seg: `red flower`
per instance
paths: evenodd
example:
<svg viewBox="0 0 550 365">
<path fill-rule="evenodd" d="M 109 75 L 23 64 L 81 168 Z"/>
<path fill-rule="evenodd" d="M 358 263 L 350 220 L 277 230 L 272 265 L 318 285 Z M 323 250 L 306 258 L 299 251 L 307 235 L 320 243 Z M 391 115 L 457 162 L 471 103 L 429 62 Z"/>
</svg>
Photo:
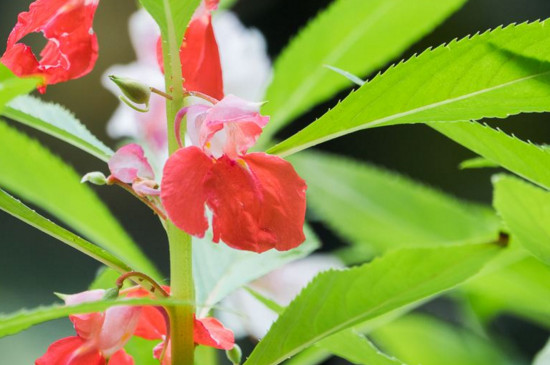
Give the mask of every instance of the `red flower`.
<svg viewBox="0 0 550 365">
<path fill-rule="evenodd" d="M 180 149 L 169 158 L 165 166 L 161 187 L 161 198 L 168 215 L 175 225 L 190 234 L 202 237 L 208 227 L 208 221 L 205 215 L 205 203 L 213 213 L 212 224 L 215 242 L 222 240 L 231 247 L 257 252 L 261 252 L 274 248 L 278 250 L 290 250 L 306 240 L 303 232 L 306 184 L 297 174 L 290 163 L 278 157 L 262 153 L 245 153 L 255 143 L 268 119 L 258 114 L 259 104 L 248 102 L 230 95 L 212 106 L 196 105 L 183 109 L 179 115 L 180 119 L 186 112 L 188 134 L 194 146 Z"/>
<path fill-rule="evenodd" d="M 53 84 L 84 76 L 91 71 L 97 58 L 97 40 L 92 28 L 93 18 L 99 0 L 38 0 L 31 4 L 28 12 L 24 12 L 19 15 L 18 21 L 9 36 L 6 51 L 0 61 L 14 72 L 18 76 L 38 75 L 43 77 L 43 83 L 39 88 L 40 92 L 44 92 L 48 84 Z M 40 54 L 40 61 L 36 58 L 29 46 L 18 42 L 25 36 L 34 32 L 41 32 L 48 41 Z"/>
<path fill-rule="evenodd" d="M 117 306 L 108 309 L 104 312 L 73 315 L 69 317 L 73 323 L 78 336 L 67 337 L 54 342 L 43 356 L 36 360 L 35 365 L 103 365 L 107 363 L 111 365 L 133 365 L 135 361 L 122 348 L 131 337 L 137 327 L 140 316 L 141 307 Z M 103 299 L 105 290 L 92 290 L 69 296 L 65 298 L 66 304 L 71 305 Z"/>
<path fill-rule="evenodd" d="M 204 0 L 195 12 L 187 30 L 185 34 L 185 38 L 180 49 L 180 57 L 185 88 L 190 91 L 198 91 L 219 99 L 223 98 L 223 87 L 222 72 L 217 42 L 213 30 L 211 18 L 211 12 L 217 8 L 219 0 Z M 160 66 L 163 67 L 161 42 L 160 38 L 157 47 L 157 54 Z"/>
</svg>

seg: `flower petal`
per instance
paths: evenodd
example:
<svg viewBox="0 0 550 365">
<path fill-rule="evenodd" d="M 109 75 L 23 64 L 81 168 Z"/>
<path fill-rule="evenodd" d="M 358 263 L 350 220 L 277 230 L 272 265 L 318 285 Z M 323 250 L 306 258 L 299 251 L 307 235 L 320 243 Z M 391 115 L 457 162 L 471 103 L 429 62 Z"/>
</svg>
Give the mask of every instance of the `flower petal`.
<svg viewBox="0 0 550 365">
<path fill-rule="evenodd" d="M 195 343 L 220 349 L 229 350 L 233 348 L 235 343 L 233 332 L 223 326 L 223 324 L 213 317 L 206 317 L 208 318 L 195 319 L 194 326 L 194 339 Z"/>
<path fill-rule="evenodd" d="M 87 340 L 95 338 L 99 335 L 104 319 L 104 312 L 93 312 L 95 313 L 74 314 L 69 316 L 69 318 L 72 322 L 78 335 L 84 339 Z M 65 297 L 65 305 L 75 305 L 87 302 L 101 300 L 106 292 L 100 288 L 96 290 L 85 291 Z"/>
<path fill-rule="evenodd" d="M 278 157 L 260 153 L 251 153 L 239 160 L 234 161 L 225 156 L 217 160 L 205 184 L 208 191 L 207 204 L 214 213 L 213 220 L 214 241 L 222 240 L 228 245 L 234 248 L 258 252 L 263 252 L 272 248 L 283 251 L 296 247 L 305 240 L 303 229 L 305 213 L 305 196 L 306 184 L 297 174 L 290 163 Z"/>
<path fill-rule="evenodd" d="M 208 222 L 205 216 L 205 202 L 207 198 L 206 191 L 203 182 L 215 163 L 197 147 L 192 146 L 178 150 L 170 157 L 165 165 L 161 187 L 161 199 L 168 215 L 172 222 L 179 228 L 192 235 L 202 237 L 208 226 Z"/>
<path fill-rule="evenodd" d="M 303 229 L 306 207 L 306 192 L 307 186 L 305 182 L 296 172 L 289 162 L 279 157 L 263 153 L 251 153 L 243 157 L 253 174 L 259 182 L 263 198 L 263 207 L 259 219 L 259 224 L 262 230 L 269 232 L 276 237 L 275 249 L 283 251 L 298 247 L 305 239 Z"/>
<path fill-rule="evenodd" d="M 97 346 L 102 353 L 107 357 L 111 356 L 122 348 L 132 336 L 138 324 L 141 312 L 141 307 L 133 306 L 116 306 L 110 308 L 105 311 L 105 317 L 102 328 L 97 339 Z"/>
<path fill-rule="evenodd" d="M 49 346 L 46 353 L 41 357 L 35 361 L 35 365 L 106 365 L 105 358 L 97 351 L 92 351 L 80 353 L 84 348 L 86 343 L 83 339 L 77 336 L 60 339 Z"/>
<path fill-rule="evenodd" d="M 134 332 L 134 335 L 151 340 L 162 339 L 167 335 L 166 322 L 168 317 L 164 308 L 162 307 L 144 306 L 143 305 L 137 328 Z M 135 287 L 125 293 L 125 298 L 136 298 L 151 297 L 151 293 L 140 287 Z M 164 285 L 163 288 L 167 293 L 170 293 L 170 287 Z"/>
<path fill-rule="evenodd" d="M 134 361 L 133 358 L 122 349 L 121 349 L 110 357 L 108 365 L 134 365 Z"/>
<path fill-rule="evenodd" d="M 38 0 L 31 4 L 28 11 L 20 14 L 18 20 L 9 37 L 6 51 L 0 61 L 19 76 L 40 75 L 44 76 L 44 85 L 40 88 L 43 93 L 46 85 L 65 81 L 83 76 L 91 71 L 97 58 L 97 40 L 92 28 L 93 18 L 99 0 Z M 37 60 L 29 46 L 18 42 L 25 36 L 34 32 L 41 32 L 48 41 L 46 45 L 40 53 L 41 59 Z"/>
<path fill-rule="evenodd" d="M 154 173 L 144 154 L 142 147 L 136 144 L 129 144 L 120 148 L 111 158 L 108 163 L 109 168 L 113 177 L 125 183 L 133 183 L 137 178 L 154 180 Z"/>
</svg>

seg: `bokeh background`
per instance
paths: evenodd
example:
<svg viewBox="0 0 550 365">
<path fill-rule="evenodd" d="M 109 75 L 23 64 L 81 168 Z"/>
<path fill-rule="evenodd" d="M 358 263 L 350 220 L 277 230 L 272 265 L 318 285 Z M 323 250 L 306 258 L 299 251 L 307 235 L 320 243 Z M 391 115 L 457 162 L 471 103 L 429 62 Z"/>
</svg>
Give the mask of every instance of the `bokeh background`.
<svg viewBox="0 0 550 365">
<path fill-rule="evenodd" d="M 320 148 L 372 162 L 399 172 L 462 198 L 478 202 L 491 203 L 490 177 L 494 170 L 471 170 L 461 171 L 456 167 L 462 160 L 472 157 L 471 153 L 424 126 L 411 125 L 367 130 L 324 144 Z M 8 313 L 23 308 L 32 308 L 54 302 L 53 292 L 69 293 L 82 291 L 93 279 L 99 266 L 96 262 L 76 252 L 0 211 L 0 312 Z M 118 143 L 106 136 L 105 125 L 119 101 L 101 86 L 99 79 L 106 68 L 113 64 L 131 62 L 135 57 L 129 42 L 127 27 L 128 16 L 136 9 L 136 4 L 129 0 L 102 0 L 95 19 L 95 29 L 99 37 L 100 57 L 93 72 L 80 80 L 49 87 L 45 99 L 59 102 L 72 110 L 91 131 L 113 148 Z M 426 48 L 500 25 L 550 17 L 550 0 L 470 0 L 468 4 L 433 32 L 406 52 L 405 58 Z M 247 26 L 258 28 L 266 37 L 270 56 L 275 58 L 294 33 L 331 0 L 238 0 L 233 9 Z M 148 210 L 118 188 L 101 188 L 96 190 L 135 239 L 161 268 L 167 268 L 167 244 L 161 227 Z M 48 345 L 58 338 L 72 334 L 70 322 L 66 319 L 43 324 L 15 336 L 0 339 L 0 364 L 30 364 L 45 351 Z M 543 346 L 549 334 L 546 330 L 513 318 L 502 318 L 495 323 L 495 330 L 503 334 L 529 357 Z M 517 116 L 497 123 L 501 128 L 525 139 L 540 143 L 550 142 L 550 125 L 547 114 Z M 23 128 L 27 133 L 37 137 L 54 152 L 61 155 L 80 173 L 97 170 L 106 171 L 106 166 L 75 149 L 42 134 Z M 3 43 L 16 21 L 17 14 L 28 9 L 31 0 L 0 0 L 0 52 L 4 49 Z M 316 108 L 281 133 L 283 137 L 306 125 L 333 105 L 333 100 Z M 328 248 L 344 244 L 321 224 L 314 225 Z M 341 363 L 332 359 L 331 364 Z"/>
</svg>

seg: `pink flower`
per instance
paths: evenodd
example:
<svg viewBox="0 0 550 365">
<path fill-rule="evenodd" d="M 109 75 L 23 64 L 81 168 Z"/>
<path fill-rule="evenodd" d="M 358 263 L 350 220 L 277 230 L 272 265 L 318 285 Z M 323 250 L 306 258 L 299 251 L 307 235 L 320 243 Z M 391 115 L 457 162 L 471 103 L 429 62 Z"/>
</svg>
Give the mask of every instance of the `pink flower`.
<svg viewBox="0 0 550 365">
<path fill-rule="evenodd" d="M 43 83 L 38 90 L 43 93 L 48 85 L 70 80 L 84 76 L 91 71 L 96 61 L 98 48 L 96 36 L 92 29 L 93 18 L 99 0 L 38 0 L 31 4 L 28 12 L 24 12 L 19 15 L 18 21 L 9 36 L 6 51 L 0 60 L 18 76 L 38 75 L 43 77 Z M 29 46 L 19 42 L 23 37 L 34 32 L 41 32 L 48 41 L 40 54 L 40 61 L 36 58 Z"/>
<path fill-rule="evenodd" d="M 294 248 L 304 241 L 303 227 L 305 212 L 305 198 L 306 184 L 297 174 L 290 163 L 278 157 L 262 153 L 245 153 L 255 143 L 269 118 L 259 115 L 259 104 L 247 102 L 230 94 L 214 105 L 194 105 L 183 109 L 179 114 L 180 119 L 187 113 L 188 134 L 194 146 L 179 149 L 169 158 L 164 169 L 161 187 L 161 199 L 170 219 L 181 229 L 192 235 L 203 237 L 209 223 L 205 215 L 205 203 L 213 213 L 212 223 L 214 243 L 222 240 L 231 247 L 257 252 L 262 252 L 270 249 L 287 250 Z"/>
<path fill-rule="evenodd" d="M 184 40 L 180 49 L 180 57 L 185 88 L 190 91 L 198 91 L 219 99 L 223 97 L 223 87 L 222 72 L 218 47 L 212 24 L 211 12 L 217 8 L 219 0 L 204 0 L 195 12 L 186 32 Z M 161 43 L 159 38 L 157 49 L 158 60 L 162 69 L 163 61 Z"/>
<path fill-rule="evenodd" d="M 124 183 L 131 184 L 135 192 L 142 196 L 147 195 L 159 195 L 159 191 L 155 189 L 156 185 L 154 173 L 152 168 L 144 155 L 143 149 L 138 144 L 129 144 L 120 148 L 110 159 L 108 165 L 111 172 L 110 180 L 116 179 Z"/>
<path fill-rule="evenodd" d="M 73 315 L 69 317 L 75 328 L 77 336 L 68 337 L 54 342 L 43 356 L 36 360 L 35 365 L 103 365 L 107 363 L 111 365 L 134 365 L 133 358 L 124 352 L 123 347 L 133 334 L 138 324 L 141 311 L 141 307 L 123 306 L 116 306 L 108 309 L 104 312 Z M 105 290 L 92 290 L 69 296 L 65 298 L 66 305 L 71 305 L 103 299 Z"/>
</svg>

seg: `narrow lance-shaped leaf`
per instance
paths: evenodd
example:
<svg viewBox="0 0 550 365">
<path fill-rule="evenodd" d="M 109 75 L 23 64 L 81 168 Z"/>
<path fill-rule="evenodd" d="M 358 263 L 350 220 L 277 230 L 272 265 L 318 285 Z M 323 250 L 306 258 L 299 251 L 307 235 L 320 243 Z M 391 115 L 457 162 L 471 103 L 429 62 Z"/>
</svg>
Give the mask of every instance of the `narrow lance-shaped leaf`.
<svg viewBox="0 0 550 365">
<path fill-rule="evenodd" d="M 114 306 L 126 305 L 139 306 L 145 305 L 164 306 L 179 306 L 189 304 L 186 301 L 173 299 L 163 299 L 141 298 L 140 299 L 106 300 L 91 302 L 71 306 L 59 305 L 53 305 L 44 307 L 40 307 L 32 310 L 22 310 L 13 314 L 0 316 L 0 338 L 17 333 L 38 324 L 48 321 L 68 316 L 72 314 L 87 313 L 102 311 Z"/>
<path fill-rule="evenodd" d="M 353 85 L 346 78 L 326 68 L 325 65 L 335 67 L 361 77 L 366 76 L 398 56 L 413 43 L 429 32 L 464 4 L 466 0 L 368 0 L 336 0 L 307 25 L 291 42 L 275 62 L 273 82 L 268 89 L 263 114 L 272 115 L 272 119 L 264 131 L 259 143 L 266 142 L 278 130 L 292 119 L 320 102 L 325 101 L 339 91 Z"/>
<path fill-rule="evenodd" d="M 537 184 L 550 189 L 550 150 L 519 139 L 503 132 L 475 122 L 458 122 L 456 123 L 429 123 L 431 127 L 448 137 L 485 158 L 491 162 L 499 165 Z"/>
<path fill-rule="evenodd" d="M 108 252 L 89 242 L 67 230 L 57 225 L 26 206 L 19 201 L 0 189 L 0 209 L 6 212 L 49 235 L 63 242 L 73 248 L 122 273 L 133 271 L 130 267 Z"/>
<path fill-rule="evenodd" d="M 19 78 L 12 73 L 7 67 L 0 63 L 0 112 L 6 103 L 10 100 L 21 94 L 25 94 L 31 91 L 35 88 L 39 81 L 39 79 L 35 78 Z"/>
<path fill-rule="evenodd" d="M 486 365 L 490 364 L 509 365 L 516 363 L 511 361 L 508 355 L 488 339 L 477 335 L 465 329 L 455 326 L 425 315 L 412 314 L 397 319 L 375 330 L 370 336 L 387 351 L 410 364 L 435 365 Z"/>
<path fill-rule="evenodd" d="M 513 44 L 518 48 L 529 49 L 547 41 L 550 36 L 550 28 L 545 21 L 509 26 L 450 43 L 425 52 L 393 67 L 361 87 L 316 121 L 293 136 L 270 149 L 270 153 L 288 155 L 320 143 L 363 129 L 398 124 L 476 120 L 492 117 L 502 118 L 524 112 L 542 112 L 550 110 L 550 63 L 527 58 L 501 49 L 495 45 L 503 46 Z M 550 56 L 550 47 L 540 52 L 545 52 L 543 56 Z"/>
<path fill-rule="evenodd" d="M 436 190 L 422 185 L 397 174 L 363 163 L 339 156 L 312 151 L 294 156 L 290 159 L 299 173 L 308 183 L 308 203 L 311 209 L 336 232 L 355 245 L 359 245 L 375 253 L 401 246 L 425 246 L 446 244 L 481 243 L 497 240 L 499 223 L 492 210 L 486 207 L 459 201 Z"/>
<path fill-rule="evenodd" d="M 132 240 L 105 206 L 88 185 L 80 184 L 80 176 L 75 171 L 37 142 L 5 124 L 0 121 L 0 186 L 26 201 L 38 206 L 56 217 L 79 233 L 117 256 L 133 268 L 159 278 L 161 277 L 151 263 Z"/>
<path fill-rule="evenodd" d="M 550 192 L 546 191 L 514 177 L 503 175 L 498 175 L 493 179 L 494 191 L 494 206 L 505 222 L 511 233 L 512 237 L 516 239 L 529 251 L 536 257 L 550 266 Z"/>
<path fill-rule="evenodd" d="M 114 152 L 99 140 L 82 124 L 77 120 L 73 114 L 61 106 L 57 104 L 45 102 L 30 96 L 21 96 L 10 102 L 1 113 L 7 117 L 60 139 L 106 162 Z"/>
<path fill-rule="evenodd" d="M 316 277 L 287 308 L 249 357 L 246 365 L 270 365 L 277 364 L 326 337 L 427 298 L 434 296 L 459 284 L 475 274 L 492 258 L 501 250 L 497 244 L 480 244 L 476 245 L 453 246 L 430 248 L 403 249 L 392 252 L 365 265 L 344 271 L 327 271 Z"/>
</svg>

